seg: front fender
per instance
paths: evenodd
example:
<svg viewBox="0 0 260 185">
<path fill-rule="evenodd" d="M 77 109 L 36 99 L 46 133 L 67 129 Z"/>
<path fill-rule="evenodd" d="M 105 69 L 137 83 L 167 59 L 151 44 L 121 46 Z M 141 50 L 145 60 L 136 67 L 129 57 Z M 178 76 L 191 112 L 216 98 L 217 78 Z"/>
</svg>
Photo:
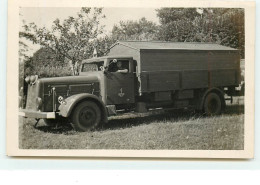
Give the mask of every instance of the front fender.
<svg viewBox="0 0 260 185">
<path fill-rule="evenodd" d="M 72 111 L 78 103 L 84 100 L 91 100 L 97 103 L 97 104 L 100 108 L 102 112 L 103 121 L 106 122 L 107 122 L 107 112 L 104 104 L 101 99 L 100 99 L 96 96 L 92 94 L 86 93 L 83 93 L 79 94 L 73 95 L 65 99 L 63 103 L 58 107 L 59 112 L 59 116 L 60 115 L 64 117 L 68 117 L 71 115 Z"/>
</svg>

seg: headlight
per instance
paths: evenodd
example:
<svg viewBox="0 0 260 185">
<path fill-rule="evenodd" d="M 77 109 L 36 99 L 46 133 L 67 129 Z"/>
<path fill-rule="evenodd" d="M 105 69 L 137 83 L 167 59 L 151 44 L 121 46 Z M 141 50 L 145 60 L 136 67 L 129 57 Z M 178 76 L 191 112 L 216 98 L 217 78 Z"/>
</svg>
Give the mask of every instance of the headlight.
<svg viewBox="0 0 260 185">
<path fill-rule="evenodd" d="M 30 80 L 30 77 L 28 75 L 25 79 L 25 82 L 29 84 Z"/>
<path fill-rule="evenodd" d="M 33 76 L 30 76 L 30 83 L 33 84 L 34 84 L 36 80 L 36 76 L 35 75 L 31 75 Z"/>
<path fill-rule="evenodd" d="M 40 109 L 42 106 L 42 99 L 39 97 L 36 98 L 36 103 L 37 109 Z"/>
</svg>

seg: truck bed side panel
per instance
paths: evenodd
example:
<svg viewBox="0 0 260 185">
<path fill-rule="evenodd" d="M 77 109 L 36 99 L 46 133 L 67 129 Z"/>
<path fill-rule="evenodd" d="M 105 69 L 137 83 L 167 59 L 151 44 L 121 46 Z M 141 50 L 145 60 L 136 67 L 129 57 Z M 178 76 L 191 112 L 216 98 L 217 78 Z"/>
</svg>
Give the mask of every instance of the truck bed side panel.
<svg viewBox="0 0 260 185">
<path fill-rule="evenodd" d="M 188 50 L 141 50 L 141 57 L 140 55 L 141 63 L 141 92 L 149 92 L 173 90 L 184 89 L 191 89 L 235 85 L 239 83 L 238 77 L 239 73 L 239 56 L 237 51 L 206 51 L 196 50 L 192 51 Z"/>
<path fill-rule="evenodd" d="M 222 70 L 216 70 L 209 72 L 209 86 L 214 87 L 223 86 L 223 85 L 227 86 L 231 86 L 237 84 L 238 84 L 236 76 L 237 71 L 233 69 L 226 69 Z"/>
<path fill-rule="evenodd" d="M 186 89 L 203 88 L 207 88 L 208 86 L 208 71 L 206 70 L 186 70 L 181 72 L 182 77 L 181 84 L 182 84 L 181 89 Z"/>
<path fill-rule="evenodd" d="M 143 72 L 141 75 L 141 83 L 143 92 L 148 92 L 165 91 L 169 91 L 175 89 L 180 89 L 181 80 L 179 71 L 170 71 L 162 73 L 160 72 Z"/>
</svg>

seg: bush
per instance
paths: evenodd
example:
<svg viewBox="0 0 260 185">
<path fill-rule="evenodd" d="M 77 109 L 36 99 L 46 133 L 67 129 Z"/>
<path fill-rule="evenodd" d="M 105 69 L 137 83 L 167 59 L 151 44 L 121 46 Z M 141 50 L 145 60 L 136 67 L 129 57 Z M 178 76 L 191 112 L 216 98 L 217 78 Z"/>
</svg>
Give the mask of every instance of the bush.
<svg viewBox="0 0 260 185">
<path fill-rule="evenodd" d="M 49 77 L 56 77 L 67 76 L 71 76 L 73 75 L 71 70 L 69 66 L 63 66 L 65 67 L 59 66 L 45 66 L 43 67 L 36 67 L 34 71 L 35 74 L 31 74 L 33 75 L 37 75 L 40 77 L 38 78 Z"/>
<path fill-rule="evenodd" d="M 24 80 L 26 76 L 34 75 L 38 75 L 39 78 L 50 77 L 57 77 L 68 76 L 72 76 L 73 74 L 70 67 L 68 66 L 63 66 L 65 67 L 59 66 L 45 66 L 29 68 L 24 67 L 23 63 L 19 63 L 19 91 L 24 85 Z"/>
</svg>

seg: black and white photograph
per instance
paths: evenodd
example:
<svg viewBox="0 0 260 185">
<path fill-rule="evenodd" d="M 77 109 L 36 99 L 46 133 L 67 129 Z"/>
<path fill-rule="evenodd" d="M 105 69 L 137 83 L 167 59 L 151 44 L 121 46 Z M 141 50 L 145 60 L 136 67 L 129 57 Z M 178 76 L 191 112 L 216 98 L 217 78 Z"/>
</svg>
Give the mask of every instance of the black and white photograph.
<svg viewBox="0 0 260 185">
<path fill-rule="evenodd" d="M 9 139 L 8 144 L 15 142 L 18 150 L 25 151 L 26 154 L 9 152 L 10 155 L 45 155 L 40 151 L 46 151 L 46 155 L 62 156 L 71 151 L 85 151 L 79 156 L 131 157 L 131 153 L 136 157 L 156 157 L 158 152 L 158 156 L 177 157 L 253 158 L 253 101 L 254 79 L 250 80 L 253 73 L 254 57 L 245 57 L 254 55 L 254 45 L 246 44 L 247 25 L 246 9 L 251 6 L 228 4 L 222 7 L 209 5 L 179 6 L 136 7 L 126 6 L 95 6 L 86 4 L 82 6 L 20 6 L 16 8 L 17 31 L 15 37 L 17 47 L 16 60 L 11 63 L 16 66 L 17 74 L 10 74 L 17 83 L 16 87 L 12 86 L 16 96 L 11 98 L 18 101 L 14 112 L 8 111 L 9 117 L 16 117 L 17 123 L 6 122 L 17 127 L 15 138 Z M 228 155 L 228 151 L 235 152 L 234 156 Z M 59 149 L 66 152 L 55 154 Z M 201 156 L 196 151 L 205 152 Z M 106 156 L 105 151 L 112 152 Z M 13 48 L 9 44 L 8 51 Z M 35 150 L 36 154 L 28 154 Z"/>
</svg>

